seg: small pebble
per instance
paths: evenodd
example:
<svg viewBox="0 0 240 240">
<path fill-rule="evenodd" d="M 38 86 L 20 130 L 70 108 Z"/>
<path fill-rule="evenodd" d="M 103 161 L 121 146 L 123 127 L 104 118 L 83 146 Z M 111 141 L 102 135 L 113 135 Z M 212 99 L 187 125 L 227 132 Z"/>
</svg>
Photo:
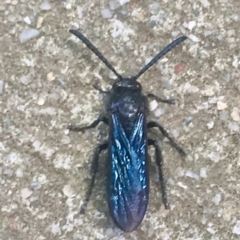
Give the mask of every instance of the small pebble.
<svg viewBox="0 0 240 240">
<path fill-rule="evenodd" d="M 66 9 L 69 10 L 71 9 L 72 5 L 71 3 L 67 3 L 65 6 Z"/>
<path fill-rule="evenodd" d="M 185 189 L 189 188 L 181 182 L 178 182 L 177 185 L 184 189 Z"/>
<path fill-rule="evenodd" d="M 131 0 L 119 0 L 120 5 L 122 6 L 126 3 L 130 1 Z"/>
<path fill-rule="evenodd" d="M 34 196 L 32 197 L 30 197 L 29 201 L 32 203 L 38 200 L 38 197 Z"/>
<path fill-rule="evenodd" d="M 144 14 L 141 12 L 137 12 L 135 16 L 136 16 L 139 21 L 143 21 L 145 18 Z"/>
<path fill-rule="evenodd" d="M 26 16 L 24 19 L 24 20 L 29 26 L 31 23 L 31 18 L 30 20 L 29 16 Z"/>
<path fill-rule="evenodd" d="M 207 127 L 208 129 L 212 129 L 214 125 L 214 122 L 213 121 L 209 121 L 211 122 L 207 123 Z"/>
<path fill-rule="evenodd" d="M 149 5 L 149 9 L 151 13 L 151 14 L 156 15 L 159 13 L 160 9 L 160 4 L 158 2 L 154 2 L 154 3 Z"/>
<path fill-rule="evenodd" d="M 9 177 L 12 177 L 13 175 L 13 171 L 10 169 L 4 169 L 3 174 Z"/>
<path fill-rule="evenodd" d="M 231 29 L 227 31 L 228 38 L 229 37 L 235 36 L 235 29 Z"/>
<path fill-rule="evenodd" d="M 163 87 L 167 89 L 168 90 L 172 90 L 173 89 L 173 85 L 170 83 L 171 82 L 166 79 L 165 79 L 163 80 L 162 81 Z"/>
<path fill-rule="evenodd" d="M 12 161 L 10 162 L 14 164 L 18 162 L 19 158 L 18 160 L 18 154 L 15 152 L 13 152 L 9 154 L 9 160 Z"/>
<path fill-rule="evenodd" d="M 40 106 L 44 105 L 45 101 L 45 99 L 43 98 L 39 98 L 39 100 L 37 102 L 38 105 Z"/>
<path fill-rule="evenodd" d="M 77 8 L 78 17 L 80 20 L 83 16 L 83 8 L 79 6 Z"/>
<path fill-rule="evenodd" d="M 51 10 L 51 5 L 48 1 L 44 1 L 40 6 L 40 9 L 44 11 L 48 11 Z"/>
<path fill-rule="evenodd" d="M 211 4 L 210 3 L 208 0 L 200 0 L 200 1 L 202 4 L 204 8 L 206 8 L 210 7 Z"/>
<path fill-rule="evenodd" d="M 171 178 L 169 178 L 167 182 L 167 183 L 171 185 L 175 185 L 175 181 Z"/>
<path fill-rule="evenodd" d="M 231 115 L 232 119 L 237 122 L 240 121 L 240 117 L 239 112 L 240 112 L 239 108 L 235 107 L 234 107 L 232 112 Z"/>
<path fill-rule="evenodd" d="M 221 101 L 218 101 L 217 104 L 217 109 L 219 110 L 223 110 L 227 108 L 227 104 Z"/>
<path fill-rule="evenodd" d="M 200 177 L 203 178 L 207 178 L 207 173 L 206 168 L 201 168 L 200 171 Z"/>
<path fill-rule="evenodd" d="M 175 128 L 172 132 L 172 134 L 174 138 L 178 138 L 179 136 L 179 131 L 176 129 Z"/>
<path fill-rule="evenodd" d="M 61 141 L 62 143 L 66 145 L 70 143 L 70 137 L 68 136 L 63 136 L 62 140 Z"/>
<path fill-rule="evenodd" d="M 232 66 L 236 68 L 238 68 L 239 64 L 238 58 L 235 58 L 232 63 Z"/>
<path fill-rule="evenodd" d="M 155 117 L 159 117 L 164 114 L 165 110 L 162 108 L 157 108 L 154 112 Z"/>
<path fill-rule="evenodd" d="M 156 100 L 154 100 L 149 103 L 149 107 L 150 111 L 154 111 L 158 106 L 158 104 Z"/>
<path fill-rule="evenodd" d="M 19 38 L 21 43 L 24 43 L 30 40 L 39 36 L 40 35 L 40 31 L 36 29 L 31 28 L 27 29 L 22 30 L 22 32 L 20 34 Z"/>
<path fill-rule="evenodd" d="M 21 190 L 21 195 L 23 199 L 26 199 L 31 196 L 33 192 L 27 188 L 25 188 Z"/>
<path fill-rule="evenodd" d="M 219 98 L 215 97 L 211 97 L 213 98 L 209 98 L 208 101 L 210 104 L 216 104 L 218 102 Z"/>
<path fill-rule="evenodd" d="M 193 117 L 191 116 L 189 116 L 189 117 L 185 119 L 185 124 L 188 125 L 193 121 Z"/>
<path fill-rule="evenodd" d="M 236 43 L 234 42 L 236 41 L 235 37 L 228 37 L 227 39 L 226 37 L 226 42 L 230 44 Z M 236 66 L 233 62 L 233 64 L 234 67 L 238 66 L 239 63 L 237 59 L 236 65 L 237 64 Z"/>
<path fill-rule="evenodd" d="M 178 167 L 175 172 L 177 177 L 183 177 L 185 175 L 185 171 L 182 167 Z"/>
<path fill-rule="evenodd" d="M 54 79 L 56 78 L 53 72 L 49 72 L 47 75 L 47 80 L 50 81 L 56 80 Z"/>
<path fill-rule="evenodd" d="M 199 92 L 199 88 L 196 86 L 192 85 L 189 83 L 185 83 L 184 86 L 183 90 L 184 92 L 195 93 Z"/>
<path fill-rule="evenodd" d="M 59 100 L 60 96 L 56 93 L 52 93 L 48 95 L 48 98 L 52 100 L 56 100 L 55 101 Z"/>
<path fill-rule="evenodd" d="M 23 170 L 20 168 L 19 167 L 16 171 L 16 177 L 21 178 L 23 177 Z"/>
<path fill-rule="evenodd" d="M 191 34 L 187 36 L 189 37 L 188 38 L 194 42 L 200 42 L 200 39 L 196 36 L 192 34 Z"/>
<path fill-rule="evenodd" d="M 52 116 L 57 114 L 56 109 L 51 107 L 46 108 L 42 109 L 38 112 L 41 114 L 46 115 L 52 115 Z"/>
<path fill-rule="evenodd" d="M 116 80 L 117 78 L 117 77 L 114 73 L 110 71 L 108 75 L 110 79 Z"/>
<path fill-rule="evenodd" d="M 3 94 L 5 84 L 3 80 L 0 80 L 0 94 Z"/>
<path fill-rule="evenodd" d="M 119 21 L 121 20 L 114 19 L 112 22 L 111 36 L 114 38 L 115 38 L 122 36 L 123 38 L 123 33 L 125 28 L 123 22 Z M 126 36 L 125 33 L 124 35 Z"/>
<path fill-rule="evenodd" d="M 36 182 L 35 182 L 31 184 L 31 189 L 33 190 L 37 190 L 41 189 L 41 185 L 42 186 L 40 183 Z"/>
<path fill-rule="evenodd" d="M 113 17 L 113 14 L 110 10 L 110 9 L 105 8 L 101 10 L 101 14 L 103 18 L 108 19 Z"/>
<path fill-rule="evenodd" d="M 219 34 L 215 37 L 220 41 L 224 40 L 223 39 L 223 35 L 221 34 Z M 209 37 L 211 35 L 210 33 Z"/>
<path fill-rule="evenodd" d="M 220 120 L 225 121 L 227 121 L 229 117 L 228 113 L 223 111 L 222 113 L 221 111 L 219 115 L 220 119 Z"/>
<path fill-rule="evenodd" d="M 110 10 L 116 10 L 119 6 L 120 8 L 120 4 L 118 0 L 110 0 L 109 2 L 109 6 Z"/>
<path fill-rule="evenodd" d="M 43 21 L 44 20 L 43 17 L 38 17 L 37 22 L 37 28 L 41 28 Z"/>
<path fill-rule="evenodd" d="M 240 220 L 238 221 L 237 221 L 236 225 L 233 227 L 232 232 L 233 234 L 240 235 Z"/>
<path fill-rule="evenodd" d="M 47 182 L 47 178 L 45 174 L 40 174 L 37 179 L 40 184 L 45 184 Z"/>
<path fill-rule="evenodd" d="M 175 74 L 179 74 L 181 72 L 185 69 L 185 65 L 180 63 L 178 64 L 174 67 L 174 70 Z"/>
<path fill-rule="evenodd" d="M 216 163 L 220 161 L 220 157 L 219 153 L 215 152 L 212 152 L 208 154 L 209 159 L 210 159 L 214 162 Z"/>
<path fill-rule="evenodd" d="M 233 124 L 231 121 L 231 124 L 230 122 L 228 126 L 230 130 L 234 132 L 238 132 L 239 131 L 239 127 L 237 123 L 233 122 Z"/>
<path fill-rule="evenodd" d="M 201 222 L 204 226 L 207 222 L 207 218 L 206 215 L 203 215 L 201 219 Z"/>
<path fill-rule="evenodd" d="M 222 197 L 221 198 L 221 194 L 216 194 L 212 199 L 212 201 L 215 205 L 219 205 L 220 202 Z"/>
<path fill-rule="evenodd" d="M 238 21 L 239 19 L 239 14 L 233 14 L 232 16 L 231 14 L 231 19 L 235 20 L 233 21 Z"/>
<path fill-rule="evenodd" d="M 128 13 L 126 10 L 122 9 L 118 11 L 119 16 L 122 18 L 126 17 L 126 16 Z"/>
<path fill-rule="evenodd" d="M 211 89 L 208 89 L 201 91 L 201 94 L 204 96 L 208 96 L 209 97 L 214 95 L 214 91 L 210 88 Z"/>
<path fill-rule="evenodd" d="M 61 227 L 60 229 L 59 224 L 52 224 L 51 228 L 51 232 L 55 235 L 58 235 L 56 234 L 61 235 Z"/>
<path fill-rule="evenodd" d="M 231 77 L 232 79 L 231 74 L 227 73 L 225 76 L 225 81 L 228 83 L 231 79 Z"/>
<path fill-rule="evenodd" d="M 63 191 L 64 195 L 70 198 L 71 197 L 74 195 L 73 191 L 70 185 L 65 185 L 63 189 Z"/>
<path fill-rule="evenodd" d="M 13 5 L 17 5 L 18 4 L 18 0 L 12 0 L 11 3 Z"/>
<path fill-rule="evenodd" d="M 79 233 L 74 232 L 73 235 L 73 240 L 77 240 L 82 239 L 82 235 Z M 106 232 L 106 236 L 104 237 L 108 237 L 107 230 Z"/>
<path fill-rule="evenodd" d="M 191 30 L 196 26 L 196 21 L 190 21 L 188 24 L 188 29 Z"/>
<path fill-rule="evenodd" d="M 24 75 L 24 77 L 23 75 L 20 79 L 20 82 L 25 85 L 28 85 L 30 82 L 30 78 L 29 77 Z"/>
<path fill-rule="evenodd" d="M 36 140 L 32 143 L 34 144 L 32 144 L 35 149 L 35 151 L 38 151 L 40 149 L 41 143 L 40 141 Z"/>
<path fill-rule="evenodd" d="M 8 21 L 13 23 L 16 22 L 16 16 L 14 15 L 8 15 L 7 20 L 8 18 Z"/>
<path fill-rule="evenodd" d="M 212 227 L 208 227 L 207 230 L 207 231 L 213 235 L 216 233 L 216 229 L 215 231 Z"/>
<path fill-rule="evenodd" d="M 6 151 L 6 147 L 5 144 L 2 143 L 4 142 L 0 142 L 0 151 L 5 152 Z"/>
<path fill-rule="evenodd" d="M 185 174 L 185 176 L 186 176 L 190 178 L 194 179 L 198 181 L 199 180 L 199 176 L 195 173 L 189 170 L 187 170 Z"/>
</svg>

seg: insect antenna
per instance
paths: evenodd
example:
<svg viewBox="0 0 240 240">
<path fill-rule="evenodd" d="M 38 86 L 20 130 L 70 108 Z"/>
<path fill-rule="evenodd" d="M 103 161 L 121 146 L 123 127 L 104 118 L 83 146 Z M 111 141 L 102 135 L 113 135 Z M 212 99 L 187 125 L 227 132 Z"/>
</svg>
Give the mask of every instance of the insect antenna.
<svg viewBox="0 0 240 240">
<path fill-rule="evenodd" d="M 124 78 L 114 69 L 114 68 L 103 55 L 87 38 L 81 33 L 79 31 L 71 29 L 71 30 L 68 31 L 77 37 L 93 52 L 113 73 L 121 80 Z"/>
<path fill-rule="evenodd" d="M 178 38 L 172 42 L 158 53 L 148 64 L 144 66 L 136 76 L 132 77 L 132 79 L 136 80 L 152 66 L 161 58 L 174 48 L 188 38 L 185 36 L 183 36 Z"/>
</svg>

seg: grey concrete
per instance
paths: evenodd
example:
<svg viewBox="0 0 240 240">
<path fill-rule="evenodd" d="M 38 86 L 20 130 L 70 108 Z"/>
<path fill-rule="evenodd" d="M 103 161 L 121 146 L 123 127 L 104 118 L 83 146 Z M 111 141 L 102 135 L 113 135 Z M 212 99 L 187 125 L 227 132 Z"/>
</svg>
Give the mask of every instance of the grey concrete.
<svg viewBox="0 0 240 240">
<path fill-rule="evenodd" d="M 0 95 L 1 125 L 0 129 L 1 231 L 1 239 L 5 240 L 104 239 L 111 239 L 218 240 L 240 239 L 240 159 L 239 155 L 240 99 L 239 41 L 240 11 L 240 2 L 236 0 L 164 1 L 139 1 L 133 0 L 89 1 L 85 0 L 49 1 L 6 0 L 0 3 L 1 34 L 0 55 L 1 60 L 0 81 Z M 136 231 L 130 234 L 124 233 L 114 226 L 110 218 L 106 201 L 106 169 L 105 165 L 106 153 L 102 156 L 97 182 L 85 216 L 78 213 L 90 180 L 90 166 L 93 147 L 107 138 L 107 128 L 102 124 L 94 130 L 83 133 L 70 133 L 65 129 L 69 123 L 82 124 L 89 124 L 96 118 L 103 108 L 101 95 L 91 86 L 98 81 L 107 90 L 115 78 L 106 67 L 76 38 L 68 33 L 69 28 L 79 28 L 102 52 L 123 76 L 132 76 L 161 49 L 178 36 L 185 34 L 190 38 L 166 56 L 139 79 L 145 91 L 176 100 L 174 107 L 151 101 L 151 114 L 148 118 L 158 120 L 189 154 L 184 162 L 176 151 L 158 134 L 151 132 L 159 141 L 164 154 L 164 172 L 171 211 L 165 211 L 161 199 L 161 193 L 152 149 L 150 150 L 151 160 L 151 186 L 149 207 L 142 223 Z"/>
</svg>

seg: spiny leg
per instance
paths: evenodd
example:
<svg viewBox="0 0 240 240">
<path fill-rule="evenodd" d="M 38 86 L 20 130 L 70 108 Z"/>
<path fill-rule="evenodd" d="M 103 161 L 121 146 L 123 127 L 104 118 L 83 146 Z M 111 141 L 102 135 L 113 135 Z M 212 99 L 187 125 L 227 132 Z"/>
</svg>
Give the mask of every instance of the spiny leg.
<svg viewBox="0 0 240 240">
<path fill-rule="evenodd" d="M 80 213 L 83 214 L 85 213 L 85 210 L 92 194 L 92 192 L 95 182 L 96 175 L 98 168 L 99 155 L 102 151 L 107 149 L 108 145 L 108 143 L 107 142 L 103 142 L 105 143 L 101 144 L 95 148 L 93 156 L 92 164 L 91 168 L 92 178 L 87 192 L 83 203 L 80 209 Z"/>
<path fill-rule="evenodd" d="M 161 150 L 159 146 L 158 145 L 157 141 L 152 139 L 148 139 L 148 145 L 153 145 L 155 149 L 155 155 L 156 163 L 158 168 L 159 178 L 160 183 L 162 192 L 162 200 L 165 207 L 165 209 L 170 209 L 170 206 L 167 197 L 165 182 L 164 181 L 162 167 L 163 163 L 163 159 Z"/>
<path fill-rule="evenodd" d="M 159 123 L 152 121 L 148 123 L 147 122 L 147 127 L 150 128 L 152 128 L 157 127 L 165 137 L 167 137 L 172 147 L 173 147 L 178 151 L 181 156 L 185 157 L 187 155 L 183 149 L 171 138 L 167 132 Z"/>
<path fill-rule="evenodd" d="M 108 119 L 104 116 L 99 116 L 98 119 L 97 119 L 91 124 L 87 126 L 81 127 L 83 126 L 78 126 L 70 124 L 69 125 L 67 128 L 71 131 L 75 131 L 77 132 L 89 129 L 94 128 L 101 122 L 103 122 L 108 125 Z"/>
<path fill-rule="evenodd" d="M 160 102 L 166 103 L 169 104 L 175 104 L 175 100 L 173 99 L 163 99 L 151 93 L 148 93 L 147 96 L 149 98 L 153 98 Z"/>
</svg>

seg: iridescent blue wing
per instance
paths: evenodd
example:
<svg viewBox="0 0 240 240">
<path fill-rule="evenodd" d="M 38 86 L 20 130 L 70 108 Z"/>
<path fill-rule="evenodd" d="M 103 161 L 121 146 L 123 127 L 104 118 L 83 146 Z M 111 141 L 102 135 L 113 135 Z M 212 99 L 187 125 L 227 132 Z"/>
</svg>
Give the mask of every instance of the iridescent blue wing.
<svg viewBox="0 0 240 240">
<path fill-rule="evenodd" d="M 109 152 L 109 160 L 111 165 L 108 182 L 109 186 L 108 191 L 108 202 L 111 215 L 116 225 L 125 231 L 132 231 L 138 227 L 144 216 L 147 208 L 149 188 L 147 160 L 147 140 L 144 114 L 139 113 L 136 120 L 130 130 L 126 131 L 123 126 L 118 115 L 116 114 L 112 114 L 110 119 L 111 125 Z"/>
</svg>

